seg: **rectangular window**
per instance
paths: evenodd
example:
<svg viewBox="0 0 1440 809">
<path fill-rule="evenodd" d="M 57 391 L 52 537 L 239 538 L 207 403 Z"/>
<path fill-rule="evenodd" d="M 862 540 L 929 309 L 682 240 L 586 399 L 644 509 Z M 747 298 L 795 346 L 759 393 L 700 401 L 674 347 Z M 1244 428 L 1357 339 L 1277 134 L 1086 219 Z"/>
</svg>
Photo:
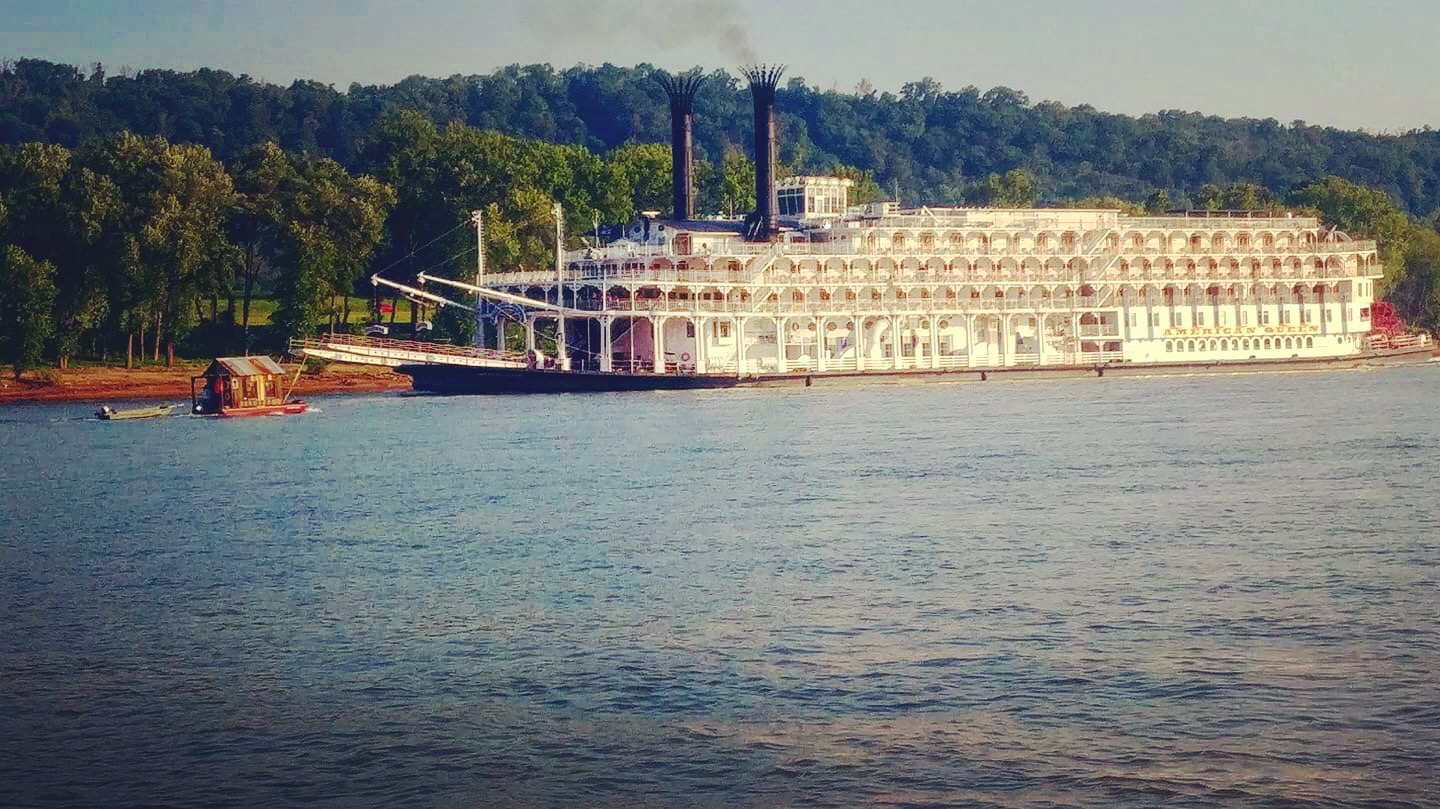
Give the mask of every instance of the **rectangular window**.
<svg viewBox="0 0 1440 809">
<path fill-rule="evenodd" d="M 1202 310 L 1196 313 L 1195 321 L 1195 325 L 1201 327 L 1205 326 L 1205 314 Z"/>
<path fill-rule="evenodd" d="M 1129 326 L 1133 328 L 1137 326 L 1138 320 L 1138 315 L 1132 311 L 1129 316 Z"/>
<path fill-rule="evenodd" d="M 1271 321 L 1270 313 L 1267 309 L 1261 312 L 1261 319 L 1260 321 L 1261 325 L 1269 325 Z"/>
<path fill-rule="evenodd" d="M 1242 311 L 1241 316 L 1240 325 L 1245 326 L 1249 326 L 1249 311 Z"/>
<path fill-rule="evenodd" d="M 1324 322 L 1328 323 L 1332 322 L 1332 310 L 1327 307 L 1324 311 Z"/>
<path fill-rule="evenodd" d="M 1150 325 L 1157 327 L 1161 325 L 1161 316 L 1158 312 L 1152 314 L 1150 320 Z"/>
<path fill-rule="evenodd" d="M 1368 320 L 1370 317 L 1370 311 L 1369 307 L 1365 307 L 1360 309 L 1359 314 L 1359 320 Z"/>
<path fill-rule="evenodd" d="M 716 325 L 716 333 L 719 338 L 728 338 L 730 334 L 730 322 L 718 322 Z"/>
</svg>

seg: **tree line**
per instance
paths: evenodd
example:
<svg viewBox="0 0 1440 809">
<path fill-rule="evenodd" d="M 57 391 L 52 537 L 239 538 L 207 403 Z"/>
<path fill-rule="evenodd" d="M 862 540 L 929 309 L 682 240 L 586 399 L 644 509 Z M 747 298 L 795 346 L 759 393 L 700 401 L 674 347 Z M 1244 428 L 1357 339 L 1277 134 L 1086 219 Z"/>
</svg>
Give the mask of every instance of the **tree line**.
<svg viewBox="0 0 1440 809">
<path fill-rule="evenodd" d="M 285 267 L 273 280 L 280 308 L 275 317 L 294 332 L 317 323 L 328 299 L 352 287 L 381 238 L 393 191 L 370 177 L 354 177 L 332 160 L 295 158 L 266 143 L 252 149 L 227 170 L 205 147 L 122 133 L 72 150 L 55 144 L 31 143 L 0 149 L 0 311 L 22 313 L 17 320 L 0 320 L 0 358 L 19 371 L 49 357 L 64 369 L 77 354 L 102 357 L 123 353 L 128 367 L 147 349 L 173 364 L 177 343 L 200 325 L 233 321 L 237 288 L 244 290 L 246 307 L 260 266 Z M 228 302 L 223 318 L 219 300 Z"/>
<path fill-rule="evenodd" d="M 886 193 L 925 203 L 962 203 L 975 182 L 1019 168 L 1033 176 L 1042 203 L 1105 194 L 1136 200 L 1163 190 L 1178 207 L 1193 204 L 1192 193 L 1204 186 L 1251 183 L 1282 195 L 1331 175 L 1384 191 L 1409 215 L 1432 219 L 1440 208 L 1440 132 L 1420 130 L 1397 134 L 1374 134 L 1271 119 L 1228 119 L 1175 109 L 1133 117 L 1047 101 L 1034 103 L 1021 92 L 1007 87 L 947 89 L 929 77 L 904 85 L 898 93 L 878 92 L 863 81 L 852 93 L 814 88 L 795 76 L 777 94 L 783 162 L 812 172 L 843 164 L 869 171 Z M 31 58 L 0 64 L 0 145 L 39 141 L 71 147 L 122 131 L 203 145 L 226 164 L 257 143 L 274 142 L 287 152 L 335 160 L 353 172 L 362 170 L 364 144 L 395 111 L 412 110 L 439 126 L 457 122 L 523 139 L 580 146 L 600 155 L 629 143 L 659 143 L 668 139 L 668 106 L 650 67 L 513 65 L 488 74 L 409 78 L 386 86 L 351 84 L 345 91 L 310 80 L 279 86 L 218 70 L 147 70 L 111 75 L 99 64 L 85 69 Z M 695 137 L 699 157 L 718 166 L 731 151 L 746 153 L 752 140 L 749 91 L 731 72 L 708 72 L 696 102 Z"/>
</svg>

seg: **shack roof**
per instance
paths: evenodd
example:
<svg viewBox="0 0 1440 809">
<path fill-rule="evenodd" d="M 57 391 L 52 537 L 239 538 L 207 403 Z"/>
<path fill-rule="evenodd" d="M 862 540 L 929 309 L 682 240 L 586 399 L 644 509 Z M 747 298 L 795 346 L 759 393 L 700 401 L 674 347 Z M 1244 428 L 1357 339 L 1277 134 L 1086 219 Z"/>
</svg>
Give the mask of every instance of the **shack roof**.
<svg viewBox="0 0 1440 809">
<path fill-rule="evenodd" d="M 245 357 L 236 357 L 216 358 L 203 375 L 208 376 L 224 375 L 234 377 L 244 377 L 266 375 L 281 375 L 285 373 L 282 367 L 268 356 L 249 356 Z"/>
</svg>

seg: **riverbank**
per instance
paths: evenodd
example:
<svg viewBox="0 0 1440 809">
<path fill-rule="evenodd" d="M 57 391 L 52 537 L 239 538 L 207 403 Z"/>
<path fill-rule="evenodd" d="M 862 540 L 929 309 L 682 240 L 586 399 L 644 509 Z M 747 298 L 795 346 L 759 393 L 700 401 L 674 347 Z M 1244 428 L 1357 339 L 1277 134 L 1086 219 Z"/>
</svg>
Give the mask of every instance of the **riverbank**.
<svg viewBox="0 0 1440 809">
<path fill-rule="evenodd" d="M 18 381 L 8 372 L 0 380 L 0 404 L 24 403 L 135 400 L 189 401 L 191 378 L 203 371 L 207 363 L 179 363 L 174 368 L 148 367 L 127 370 L 122 367 L 77 367 L 57 374 L 54 370 L 26 373 Z M 385 367 L 333 364 L 311 373 L 302 373 L 292 393 L 299 398 L 319 394 L 364 393 L 410 390 L 410 379 Z M 286 372 L 293 374 L 296 366 L 289 365 Z"/>
</svg>

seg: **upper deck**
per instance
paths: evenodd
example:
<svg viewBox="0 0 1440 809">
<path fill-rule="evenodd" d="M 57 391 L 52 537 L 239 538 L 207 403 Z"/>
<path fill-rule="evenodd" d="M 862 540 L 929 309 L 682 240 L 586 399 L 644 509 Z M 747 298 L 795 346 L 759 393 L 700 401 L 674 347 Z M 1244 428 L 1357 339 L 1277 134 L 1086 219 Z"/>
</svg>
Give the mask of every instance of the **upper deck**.
<svg viewBox="0 0 1440 809">
<path fill-rule="evenodd" d="M 1143 280 L 1317 277 L 1324 278 L 1375 277 L 1379 272 L 1376 244 L 1324 228 L 1316 218 L 1303 216 L 1201 215 L 1133 216 L 1106 209 L 921 208 L 901 211 L 884 204 L 853 208 L 843 219 L 796 220 L 777 242 L 750 242 L 742 238 L 738 221 L 672 222 L 657 220 L 634 226 L 616 243 L 567 252 L 562 274 L 552 270 L 494 275 L 491 283 L 521 285 L 605 281 L 756 283 L 811 267 L 834 280 L 881 281 L 945 275 L 958 281 L 1026 281 L 1083 274 L 1087 280 Z"/>
</svg>

